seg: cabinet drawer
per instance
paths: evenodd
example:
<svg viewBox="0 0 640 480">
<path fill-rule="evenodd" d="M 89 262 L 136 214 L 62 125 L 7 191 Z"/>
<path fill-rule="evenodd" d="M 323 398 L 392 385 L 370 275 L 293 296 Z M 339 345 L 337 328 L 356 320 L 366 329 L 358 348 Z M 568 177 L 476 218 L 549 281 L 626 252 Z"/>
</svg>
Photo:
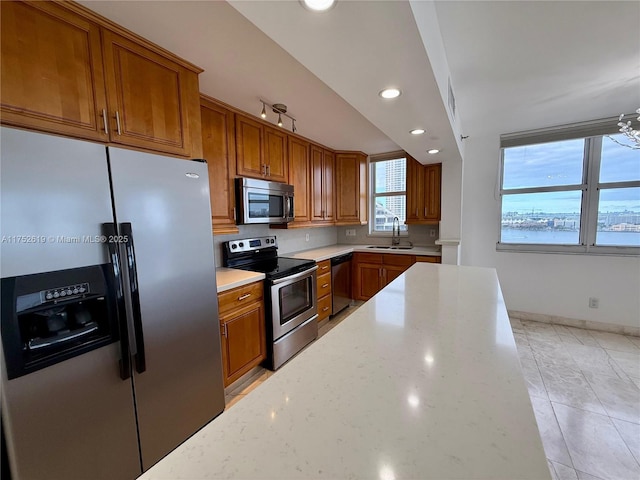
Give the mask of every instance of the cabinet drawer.
<svg viewBox="0 0 640 480">
<path fill-rule="evenodd" d="M 242 307 L 248 304 L 261 300 L 263 297 L 263 282 L 257 282 L 240 287 L 218 294 L 219 309 L 219 313 L 222 314 L 231 310 Z"/>
<path fill-rule="evenodd" d="M 383 262 L 383 255 L 379 253 L 357 253 L 354 260 L 359 263 L 382 264 Z"/>
<path fill-rule="evenodd" d="M 329 317 L 332 311 L 332 295 L 326 295 L 318 300 L 318 321 L 324 320 L 325 318 Z"/>
<path fill-rule="evenodd" d="M 327 295 L 331 293 L 331 272 L 322 275 L 318 275 L 317 280 L 317 297 L 318 299 Z"/>
<path fill-rule="evenodd" d="M 441 263 L 441 257 L 435 256 L 416 256 L 416 262 L 437 263 Z"/>
<path fill-rule="evenodd" d="M 331 264 L 330 260 L 323 260 L 325 261 L 317 262 L 318 268 L 317 272 L 318 276 L 328 273 L 331 271 Z"/>
<path fill-rule="evenodd" d="M 410 266 L 415 262 L 415 258 L 413 255 L 395 254 L 384 254 L 384 264 L 389 265 L 406 266 Z"/>
</svg>

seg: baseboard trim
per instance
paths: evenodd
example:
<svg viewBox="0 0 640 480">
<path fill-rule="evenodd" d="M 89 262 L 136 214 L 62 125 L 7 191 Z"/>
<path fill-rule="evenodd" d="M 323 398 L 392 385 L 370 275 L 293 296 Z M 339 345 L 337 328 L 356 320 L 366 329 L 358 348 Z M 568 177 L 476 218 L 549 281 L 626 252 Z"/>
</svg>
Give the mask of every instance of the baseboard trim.
<svg viewBox="0 0 640 480">
<path fill-rule="evenodd" d="M 510 318 L 525 320 L 535 321 L 543 323 L 555 324 L 593 330 L 640 337 L 640 327 L 626 326 L 588 320 L 583 320 L 551 315 L 518 311 L 510 310 L 508 312 Z"/>
</svg>

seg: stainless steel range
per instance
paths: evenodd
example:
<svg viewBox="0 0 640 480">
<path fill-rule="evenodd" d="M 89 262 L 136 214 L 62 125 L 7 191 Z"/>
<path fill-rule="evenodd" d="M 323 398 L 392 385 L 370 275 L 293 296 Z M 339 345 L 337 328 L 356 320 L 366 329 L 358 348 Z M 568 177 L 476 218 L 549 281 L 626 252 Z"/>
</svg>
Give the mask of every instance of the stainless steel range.
<svg viewBox="0 0 640 480">
<path fill-rule="evenodd" d="M 318 337 L 316 292 L 317 288 L 316 274 L 317 266 L 313 260 L 305 260 L 278 256 L 276 236 L 263 237 L 229 241 L 223 244 L 223 261 L 225 266 L 264 273 L 266 277 L 265 282 L 266 321 L 268 357 L 268 366 L 273 370 L 277 369 L 305 346 Z"/>
</svg>

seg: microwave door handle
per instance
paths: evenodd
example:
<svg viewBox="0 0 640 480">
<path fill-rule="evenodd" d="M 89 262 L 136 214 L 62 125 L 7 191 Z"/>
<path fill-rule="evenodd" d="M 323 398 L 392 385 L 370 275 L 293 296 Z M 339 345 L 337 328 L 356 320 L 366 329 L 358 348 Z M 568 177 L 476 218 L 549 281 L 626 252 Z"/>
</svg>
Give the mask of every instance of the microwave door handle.
<svg viewBox="0 0 640 480">
<path fill-rule="evenodd" d="M 136 352 L 134 356 L 136 371 L 139 373 L 146 371 L 146 358 L 144 344 L 142 320 L 137 274 L 137 267 L 131 222 L 119 224 L 124 242 L 127 263 L 131 303 L 135 336 L 136 348 Z"/>
<path fill-rule="evenodd" d="M 127 317 L 124 298 L 123 283 L 119 250 L 116 243 L 108 241 L 110 239 L 116 238 L 116 229 L 114 223 L 102 223 L 102 234 L 107 238 L 107 244 L 110 265 L 111 265 L 114 283 L 116 306 L 116 313 L 120 339 L 121 357 L 119 361 L 120 373 L 121 380 L 127 380 L 131 375 L 131 361 L 129 349 L 129 339 Z"/>
<path fill-rule="evenodd" d="M 290 208 L 289 201 L 289 197 L 288 195 L 284 195 L 284 205 L 285 203 L 283 210 L 283 217 L 285 220 L 289 218 L 289 212 Z"/>
</svg>

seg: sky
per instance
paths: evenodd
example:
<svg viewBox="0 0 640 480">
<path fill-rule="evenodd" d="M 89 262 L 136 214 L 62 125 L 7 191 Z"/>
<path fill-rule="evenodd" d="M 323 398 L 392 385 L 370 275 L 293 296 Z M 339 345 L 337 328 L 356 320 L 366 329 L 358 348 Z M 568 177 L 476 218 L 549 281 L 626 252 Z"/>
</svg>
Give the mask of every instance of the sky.
<svg viewBox="0 0 640 480">
<path fill-rule="evenodd" d="M 504 189 L 546 186 L 575 185 L 582 183 L 584 139 L 572 140 L 504 149 Z M 580 190 L 570 192 L 552 192 L 503 196 L 503 212 L 530 212 L 565 213 L 580 212 L 581 194 Z M 601 183 L 634 180 L 640 180 L 640 151 L 621 146 L 609 138 L 604 136 L 603 141 L 600 179 Z M 601 190 L 599 212 L 631 211 L 640 212 L 640 187 Z M 612 137 L 623 143 L 624 135 L 616 135 Z"/>
</svg>

